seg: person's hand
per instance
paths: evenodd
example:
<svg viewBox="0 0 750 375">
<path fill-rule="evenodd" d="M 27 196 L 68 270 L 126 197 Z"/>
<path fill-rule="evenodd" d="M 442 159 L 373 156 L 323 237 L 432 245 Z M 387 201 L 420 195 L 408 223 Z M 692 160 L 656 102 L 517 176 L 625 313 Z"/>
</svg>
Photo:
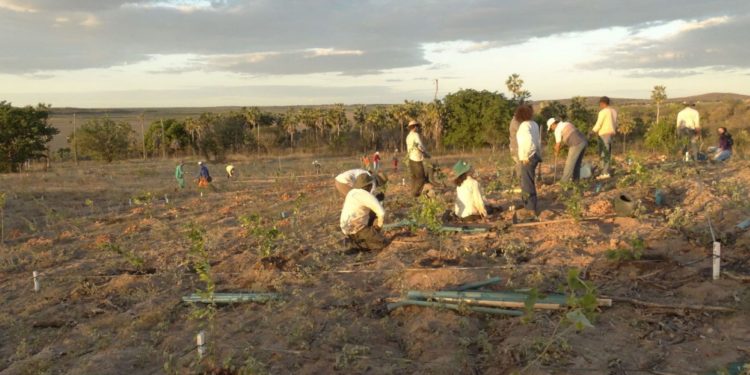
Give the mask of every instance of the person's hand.
<svg viewBox="0 0 750 375">
<path fill-rule="evenodd" d="M 520 161 L 522 165 L 527 166 L 525 165 L 529 165 L 530 161 L 528 160 L 522 160 Z"/>
</svg>

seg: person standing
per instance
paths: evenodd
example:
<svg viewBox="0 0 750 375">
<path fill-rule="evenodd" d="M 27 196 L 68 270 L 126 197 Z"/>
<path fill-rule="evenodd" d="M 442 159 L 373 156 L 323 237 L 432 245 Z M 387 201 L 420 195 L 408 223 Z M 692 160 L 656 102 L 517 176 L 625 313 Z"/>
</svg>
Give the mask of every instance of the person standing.
<svg viewBox="0 0 750 375">
<path fill-rule="evenodd" d="M 599 104 L 600 110 L 598 114 L 597 121 L 592 130 L 598 137 L 599 152 L 603 163 L 602 172 L 597 178 L 602 179 L 610 178 L 610 171 L 612 142 L 616 134 L 617 128 L 617 112 L 614 108 L 610 107 L 610 99 L 606 96 L 599 98 Z"/>
<path fill-rule="evenodd" d="M 568 148 L 568 154 L 560 182 L 564 183 L 572 181 L 578 181 L 580 178 L 580 170 L 585 150 L 588 145 L 587 139 L 573 124 L 552 118 L 547 120 L 547 125 L 550 131 L 554 132 L 555 142 L 555 158 L 559 153 L 563 142 Z"/>
<path fill-rule="evenodd" d="M 203 161 L 199 161 L 198 163 L 200 170 L 199 169 L 198 180 L 198 186 L 201 187 L 208 187 L 211 182 L 212 182 L 212 178 L 207 167 Z"/>
<path fill-rule="evenodd" d="M 417 121 L 413 120 L 408 123 L 409 133 L 406 139 L 406 143 L 409 160 L 409 168 L 411 175 L 411 191 L 414 197 L 418 197 L 421 193 L 424 186 L 427 181 L 427 176 L 424 167 L 424 159 L 432 157 L 426 150 L 420 134 L 421 130 L 421 124 Z"/>
<path fill-rule="evenodd" d="M 511 157 L 514 163 L 513 168 L 511 174 L 511 183 L 514 181 L 516 176 L 520 176 L 520 166 L 518 156 L 518 143 L 516 137 L 520 123 L 514 115 L 510 122 L 509 127 L 509 146 Z"/>
<path fill-rule="evenodd" d="M 355 248 L 370 251 L 383 249 L 387 244 L 386 238 L 382 235 L 381 231 L 384 221 L 385 212 L 383 207 L 376 197 L 369 192 L 374 188 L 375 180 L 368 174 L 359 174 L 356 179 L 353 188 L 347 193 L 341 213 L 340 220 L 340 227 L 342 231 L 353 243 Z"/>
<path fill-rule="evenodd" d="M 399 163 L 397 154 L 394 154 L 392 161 L 393 167 L 393 172 L 396 173 L 398 172 L 398 163 Z"/>
<path fill-rule="evenodd" d="M 535 179 L 536 169 L 538 165 L 542 160 L 540 130 L 538 124 L 532 120 L 533 116 L 533 108 L 529 105 L 520 105 L 515 112 L 515 117 L 520 121 L 519 128 L 516 136 L 518 144 L 518 158 L 521 165 L 520 170 L 522 197 L 525 209 L 535 216 L 537 215 L 537 193 L 535 185 Z"/>
<path fill-rule="evenodd" d="M 370 159 L 368 155 L 363 155 L 363 163 L 364 169 L 369 170 L 370 168 Z"/>
<path fill-rule="evenodd" d="M 185 182 L 183 169 L 184 163 L 183 161 L 180 161 L 175 170 L 175 177 L 177 181 L 180 190 L 185 188 Z"/>
<path fill-rule="evenodd" d="M 376 151 L 373 156 L 372 161 L 373 167 L 373 171 L 377 172 L 379 168 L 380 164 L 381 157 L 380 156 L 379 151 Z"/>
<path fill-rule="evenodd" d="M 693 108 L 695 104 L 691 102 L 683 102 L 684 107 L 678 114 L 676 124 L 677 132 L 681 139 L 682 139 L 683 147 L 681 156 L 685 155 L 685 160 L 691 159 L 695 161 L 697 160 L 700 135 L 701 135 L 700 118 L 699 112 Z M 690 146 L 688 151 L 688 145 Z"/>
</svg>

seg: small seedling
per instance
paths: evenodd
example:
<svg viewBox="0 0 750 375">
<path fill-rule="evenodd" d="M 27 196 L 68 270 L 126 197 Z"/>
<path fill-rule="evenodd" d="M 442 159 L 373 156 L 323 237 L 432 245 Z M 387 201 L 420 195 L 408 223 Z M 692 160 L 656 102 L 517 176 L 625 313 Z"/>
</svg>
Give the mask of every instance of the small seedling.
<svg viewBox="0 0 750 375">
<path fill-rule="evenodd" d="M 258 214 L 253 214 L 239 217 L 240 224 L 245 230 L 245 236 L 251 236 L 257 239 L 258 243 L 258 254 L 263 258 L 271 256 L 276 246 L 278 241 L 284 238 L 283 233 L 274 225 L 270 226 L 264 225 L 263 219 Z"/>
<path fill-rule="evenodd" d="M 145 263 L 144 259 L 135 254 L 135 252 L 131 250 L 123 250 L 119 245 L 109 242 L 105 242 L 100 247 L 104 250 L 109 251 L 124 257 L 129 264 L 139 271 L 143 269 Z"/>
<path fill-rule="evenodd" d="M 418 204 L 413 207 L 410 212 L 410 219 L 414 222 L 417 227 L 424 227 L 432 232 L 436 232 L 441 229 L 443 224 L 442 217 L 445 205 L 437 198 L 428 197 L 427 195 L 423 195 L 418 198 Z"/>
</svg>

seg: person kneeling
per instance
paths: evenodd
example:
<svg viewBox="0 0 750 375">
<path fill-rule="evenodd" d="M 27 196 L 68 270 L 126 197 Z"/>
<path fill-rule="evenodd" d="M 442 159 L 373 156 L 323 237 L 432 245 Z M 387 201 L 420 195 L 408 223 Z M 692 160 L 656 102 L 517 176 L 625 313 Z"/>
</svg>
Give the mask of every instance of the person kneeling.
<svg viewBox="0 0 750 375">
<path fill-rule="evenodd" d="M 370 192 L 374 185 L 374 178 L 368 174 L 360 174 L 356 179 L 351 190 L 347 193 L 342 210 L 340 220 L 340 227 L 342 231 L 353 243 L 355 248 L 361 250 L 380 250 L 386 246 L 387 242 L 381 231 L 383 224 L 385 212 L 383 207 L 376 197 Z"/>
<path fill-rule="evenodd" d="M 708 152 L 714 154 L 712 158 L 714 162 L 715 161 L 722 162 L 727 160 L 731 157 L 732 153 L 733 141 L 732 136 L 730 135 L 725 127 L 718 128 L 719 140 L 719 147 L 709 147 Z"/>
<path fill-rule="evenodd" d="M 488 214 L 488 207 L 485 206 L 485 202 L 480 191 L 480 187 L 478 181 L 473 178 L 471 165 L 464 161 L 458 161 L 453 168 L 454 175 L 457 176 L 455 180 L 457 192 L 457 198 L 454 209 L 455 215 L 463 221 L 474 221 L 486 218 Z"/>
</svg>

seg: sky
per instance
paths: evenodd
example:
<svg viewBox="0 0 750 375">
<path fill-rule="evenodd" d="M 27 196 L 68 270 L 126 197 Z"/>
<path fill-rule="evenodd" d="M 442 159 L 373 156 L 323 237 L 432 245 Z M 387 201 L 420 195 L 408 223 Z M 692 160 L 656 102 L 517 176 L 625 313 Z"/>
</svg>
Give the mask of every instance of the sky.
<svg viewBox="0 0 750 375">
<path fill-rule="evenodd" d="M 575 95 L 647 98 L 654 85 L 665 85 L 670 98 L 714 92 L 750 93 L 750 50 L 745 39 L 750 35 L 750 0 L 614 0 L 399 0 L 0 0 L 0 99 L 17 105 L 50 104 L 54 107 L 168 107 L 395 103 L 411 100 L 429 101 L 434 97 L 437 79 L 438 98 L 462 88 L 506 92 L 505 80 L 510 74 L 519 73 L 534 100 L 570 98 Z"/>
</svg>

